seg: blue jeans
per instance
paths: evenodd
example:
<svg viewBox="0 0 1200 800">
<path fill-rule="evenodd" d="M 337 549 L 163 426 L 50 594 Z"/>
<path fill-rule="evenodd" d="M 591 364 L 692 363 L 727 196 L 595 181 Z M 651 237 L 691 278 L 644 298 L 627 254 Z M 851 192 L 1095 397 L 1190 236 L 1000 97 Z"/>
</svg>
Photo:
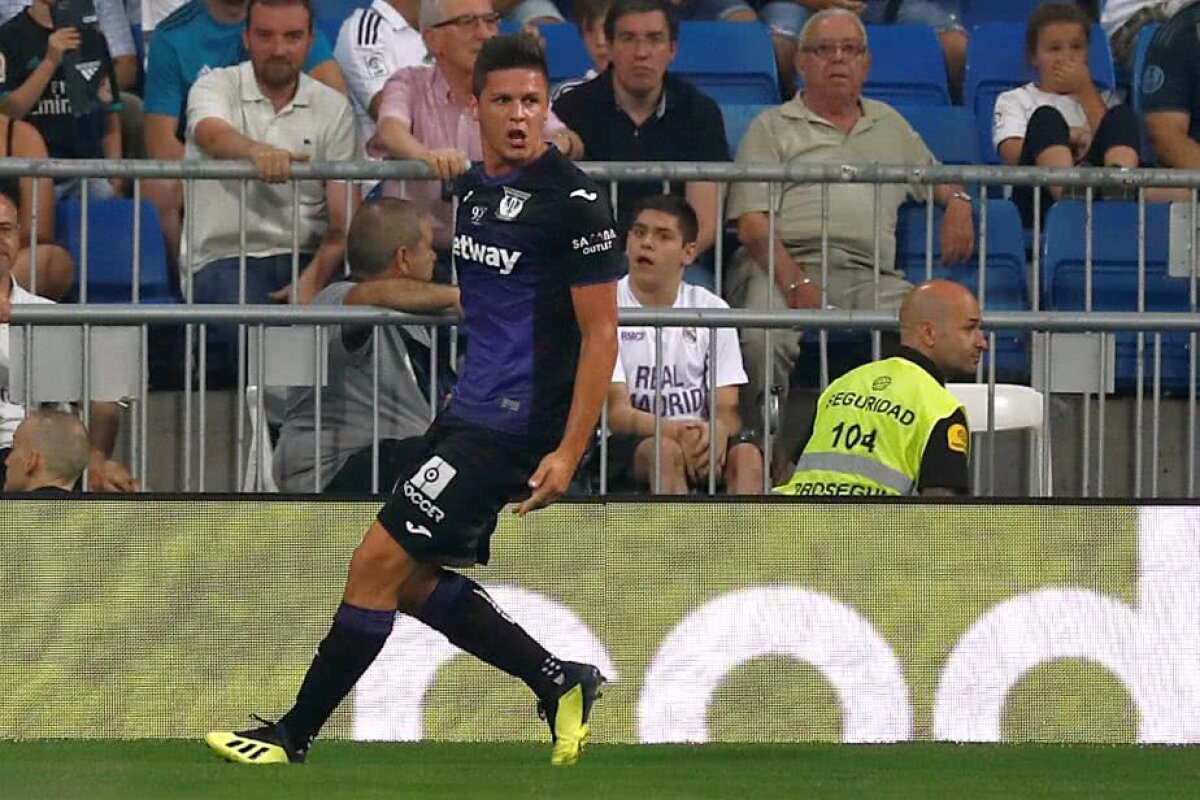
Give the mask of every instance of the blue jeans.
<svg viewBox="0 0 1200 800">
<path fill-rule="evenodd" d="M 197 304 L 239 304 L 239 259 L 235 257 L 213 260 L 192 276 L 193 302 Z M 231 325 L 208 325 L 207 330 L 207 356 L 206 373 L 208 388 L 228 388 L 236 386 L 238 350 L 238 327 Z M 270 293 L 292 283 L 292 258 L 290 252 L 281 255 L 246 259 L 246 304 L 267 304 L 271 302 Z M 299 260 L 301 269 L 311 260 L 311 254 L 300 253 Z"/>
</svg>

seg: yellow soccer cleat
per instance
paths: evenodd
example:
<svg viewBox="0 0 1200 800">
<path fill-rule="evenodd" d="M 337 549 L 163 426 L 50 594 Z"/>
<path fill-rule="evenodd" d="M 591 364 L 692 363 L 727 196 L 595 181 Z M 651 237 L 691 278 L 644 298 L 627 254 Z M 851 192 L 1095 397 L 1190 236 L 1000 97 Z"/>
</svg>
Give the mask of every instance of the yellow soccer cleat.
<svg viewBox="0 0 1200 800">
<path fill-rule="evenodd" d="M 252 714 L 253 718 L 262 723 L 261 727 L 235 732 L 216 731 L 208 733 L 205 739 L 207 745 L 221 757 L 235 763 L 258 765 L 271 764 L 304 763 L 306 751 L 293 747 L 285 731 L 277 724 Z"/>
<path fill-rule="evenodd" d="M 601 697 L 600 688 L 607 680 L 595 666 L 574 662 L 563 662 L 566 689 L 556 697 L 538 702 L 538 712 L 550 727 L 553 741 L 551 764 L 557 766 L 574 765 L 581 756 L 590 731 L 589 718 L 594 701 Z"/>
</svg>

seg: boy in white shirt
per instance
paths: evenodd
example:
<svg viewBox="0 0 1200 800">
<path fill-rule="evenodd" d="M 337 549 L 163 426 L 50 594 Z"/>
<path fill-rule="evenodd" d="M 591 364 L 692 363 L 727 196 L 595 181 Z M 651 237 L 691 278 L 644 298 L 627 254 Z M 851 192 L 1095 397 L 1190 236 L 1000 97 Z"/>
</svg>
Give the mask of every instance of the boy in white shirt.
<svg viewBox="0 0 1200 800">
<path fill-rule="evenodd" d="M 996 99 L 992 136 L 1003 164 L 1032 165 L 1047 167 L 1070 167 L 1077 164 L 1132 168 L 1139 166 L 1139 135 L 1135 116 L 1129 106 L 1111 104 L 1094 85 L 1088 65 L 1090 20 L 1078 6 L 1064 3 L 1049 3 L 1038 6 L 1030 16 L 1026 38 L 1026 53 L 1038 76 L 1035 81 L 1004 93 Z M 1027 227 L 1032 227 L 1033 187 L 1015 187 L 1013 196 Z M 1062 193 L 1062 187 L 1050 187 L 1042 198 L 1042 214 Z"/>
<path fill-rule="evenodd" d="M 663 418 L 658 494 L 683 494 L 706 487 L 711 464 L 716 466 L 717 482 L 733 494 L 760 494 L 763 489 L 762 453 L 757 445 L 742 433 L 738 407 L 738 387 L 746 382 L 736 330 L 695 327 L 665 328 L 621 326 L 618 357 L 608 395 L 610 485 L 615 489 L 654 488 L 655 384 L 661 382 L 658 411 Z M 656 194 L 639 203 L 625 246 L 630 271 L 618 284 L 618 307 L 729 308 L 724 301 L 704 288 L 683 282 L 683 269 L 695 259 L 698 222 L 694 210 L 682 197 Z M 655 369 L 656 337 L 662 335 L 662 365 Z M 709 397 L 709 369 L 715 369 L 715 405 Z M 709 413 L 715 413 L 716 436 L 710 448 Z M 715 362 L 710 364 L 709 338 L 716 335 Z"/>
</svg>

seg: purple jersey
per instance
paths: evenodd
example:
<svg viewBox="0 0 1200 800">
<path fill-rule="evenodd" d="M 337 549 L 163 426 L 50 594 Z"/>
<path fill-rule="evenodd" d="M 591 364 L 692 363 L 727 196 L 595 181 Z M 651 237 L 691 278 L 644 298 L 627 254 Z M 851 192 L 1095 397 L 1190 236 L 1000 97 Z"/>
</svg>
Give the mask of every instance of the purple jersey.
<svg viewBox="0 0 1200 800">
<path fill-rule="evenodd" d="M 453 248 L 459 279 L 467 343 L 465 361 L 448 410 L 454 417 L 500 432 L 555 442 L 561 437 L 571 401 L 581 339 L 570 292 L 572 287 L 618 280 L 625 270 L 611 209 L 600 188 L 552 147 L 521 171 L 490 179 L 477 164 L 462 179 Z"/>
</svg>

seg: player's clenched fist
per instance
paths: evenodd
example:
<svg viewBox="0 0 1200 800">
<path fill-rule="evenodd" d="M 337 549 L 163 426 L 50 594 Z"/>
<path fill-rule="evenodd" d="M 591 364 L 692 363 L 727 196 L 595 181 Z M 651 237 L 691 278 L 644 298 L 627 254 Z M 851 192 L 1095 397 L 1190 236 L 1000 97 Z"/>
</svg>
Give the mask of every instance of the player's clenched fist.
<svg viewBox="0 0 1200 800">
<path fill-rule="evenodd" d="M 290 168 L 292 162 L 308 161 L 308 156 L 268 145 L 258 145 L 250 152 L 250 158 L 260 179 L 269 183 L 279 183 L 286 182 L 291 176 Z"/>
<path fill-rule="evenodd" d="M 447 180 L 455 178 L 462 174 L 469 166 L 469 162 L 462 152 L 452 148 L 426 150 L 420 159 L 427 164 L 440 180 Z"/>
</svg>

